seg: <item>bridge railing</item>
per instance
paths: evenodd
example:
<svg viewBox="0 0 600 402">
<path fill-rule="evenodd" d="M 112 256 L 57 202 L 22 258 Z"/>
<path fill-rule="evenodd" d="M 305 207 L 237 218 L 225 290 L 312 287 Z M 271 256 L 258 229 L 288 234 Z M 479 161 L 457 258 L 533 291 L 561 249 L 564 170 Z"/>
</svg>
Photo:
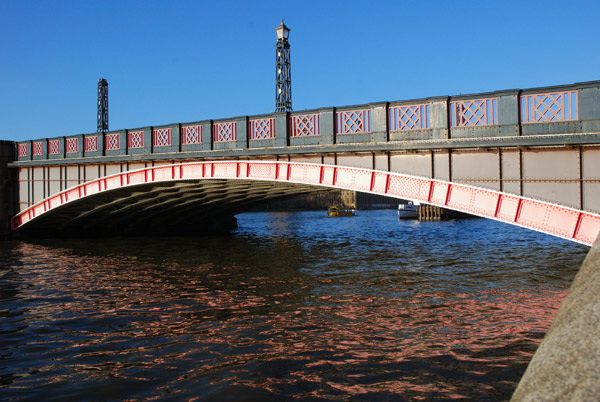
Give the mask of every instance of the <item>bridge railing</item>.
<svg viewBox="0 0 600 402">
<path fill-rule="evenodd" d="M 324 145 L 397 142 L 407 141 L 505 137 L 541 135 L 600 133 L 600 81 L 521 90 L 517 89 L 469 95 L 449 96 L 391 102 L 384 102 L 344 107 L 334 107 L 288 113 L 278 113 L 255 116 L 243 116 L 226 119 L 191 122 L 112 131 L 105 133 L 92 133 L 17 142 L 18 161 L 56 159 L 77 159 L 90 157 L 153 154 L 165 154 L 174 159 L 177 153 L 217 150 L 239 150 L 259 148 L 271 148 L 280 153 L 281 148 Z"/>
</svg>

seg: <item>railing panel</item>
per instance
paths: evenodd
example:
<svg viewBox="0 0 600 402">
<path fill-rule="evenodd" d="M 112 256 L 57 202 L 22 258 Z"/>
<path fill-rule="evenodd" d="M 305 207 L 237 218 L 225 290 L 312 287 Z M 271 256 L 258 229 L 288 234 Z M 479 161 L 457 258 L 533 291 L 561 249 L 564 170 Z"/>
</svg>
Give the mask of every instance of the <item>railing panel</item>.
<svg viewBox="0 0 600 402">
<path fill-rule="evenodd" d="M 60 153 L 60 141 L 59 139 L 55 139 L 53 140 L 49 140 L 48 146 L 48 150 L 50 155 L 55 155 Z"/>
<path fill-rule="evenodd" d="M 275 138 L 275 118 L 268 118 L 266 119 L 258 119 L 250 120 L 250 140 L 259 140 L 270 139 Z"/>
<path fill-rule="evenodd" d="M 43 142 L 41 141 L 34 141 L 32 147 L 32 155 L 35 156 L 39 156 L 43 154 Z"/>
<path fill-rule="evenodd" d="M 132 131 L 127 133 L 127 140 L 128 144 L 127 145 L 129 149 L 136 148 L 144 148 L 144 131 Z"/>
<path fill-rule="evenodd" d="M 577 91 L 568 91 L 564 92 L 559 92 L 525 95 L 521 97 L 521 123 L 540 123 L 562 121 L 577 120 Z"/>
<path fill-rule="evenodd" d="M 98 149 L 98 137 L 96 136 L 86 136 L 84 139 L 84 151 L 86 152 L 90 152 L 97 151 Z"/>
<path fill-rule="evenodd" d="M 186 145 L 195 144 L 200 144 L 202 141 L 202 125 L 194 125 L 192 126 L 185 126 L 181 127 L 181 138 L 182 144 Z"/>
<path fill-rule="evenodd" d="M 66 141 L 66 152 L 69 153 L 77 153 L 78 151 L 78 139 L 76 138 L 67 138 Z"/>
<path fill-rule="evenodd" d="M 236 141 L 237 137 L 237 124 L 234 120 L 234 122 L 229 122 L 215 123 L 213 126 L 213 142 L 229 142 Z"/>
<path fill-rule="evenodd" d="M 120 149 L 120 134 L 118 133 L 113 133 L 109 134 L 105 134 L 105 150 L 116 150 Z"/>
<path fill-rule="evenodd" d="M 342 111 L 336 113 L 337 117 L 337 127 L 336 134 L 349 134 L 366 133 L 371 131 L 371 109 L 361 109 L 363 110 Z"/>
<path fill-rule="evenodd" d="M 455 101 L 450 103 L 451 123 L 452 127 L 468 127 L 481 126 L 496 125 L 498 124 L 497 107 L 498 98 L 491 98 L 489 99 L 478 99 L 462 101 Z"/>
<path fill-rule="evenodd" d="M 320 136 L 320 116 L 317 114 L 309 114 L 307 115 L 297 115 L 291 116 L 291 137 Z"/>
<path fill-rule="evenodd" d="M 429 116 L 430 108 L 429 104 L 417 104 L 419 105 L 394 106 L 389 108 L 389 113 L 390 131 L 415 130 L 430 128 Z"/>
<path fill-rule="evenodd" d="M 166 146 L 172 146 L 172 132 L 171 128 L 161 128 L 159 129 L 153 129 L 153 147 Z"/>
<path fill-rule="evenodd" d="M 27 143 L 19 143 L 18 146 L 18 155 L 19 157 L 23 157 L 28 156 L 27 151 Z"/>
</svg>

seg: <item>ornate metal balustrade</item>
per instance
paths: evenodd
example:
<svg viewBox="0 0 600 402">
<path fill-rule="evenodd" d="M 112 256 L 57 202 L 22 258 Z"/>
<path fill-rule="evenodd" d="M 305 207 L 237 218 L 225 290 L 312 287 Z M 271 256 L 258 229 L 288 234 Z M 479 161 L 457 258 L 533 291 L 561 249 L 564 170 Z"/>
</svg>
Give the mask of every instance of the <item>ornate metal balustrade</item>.
<svg viewBox="0 0 600 402">
<path fill-rule="evenodd" d="M 129 149 L 138 148 L 143 148 L 144 146 L 144 131 L 132 131 L 127 133 L 127 140 L 128 144 L 127 145 Z"/>
<path fill-rule="evenodd" d="M 566 91 L 564 92 L 544 93 L 540 94 L 526 95 L 521 97 L 521 123 L 541 123 L 563 121 L 576 120 L 578 115 L 577 110 L 577 91 Z"/>
<path fill-rule="evenodd" d="M 33 142 L 32 152 L 34 156 L 38 156 L 43 154 L 43 142 L 41 141 L 37 141 Z"/>
<path fill-rule="evenodd" d="M 116 150 L 120 149 L 120 137 L 119 133 L 109 133 L 111 134 L 106 134 L 105 141 L 105 149 L 108 150 Z"/>
<path fill-rule="evenodd" d="M 559 87 L 504 91 L 458 98 L 444 97 L 429 98 L 423 101 L 404 101 L 398 104 L 379 103 L 344 109 L 326 108 L 303 113 L 283 114 L 279 113 L 269 116 L 239 118 L 217 122 L 210 120 L 199 123 L 189 123 L 159 128 L 148 127 L 127 131 L 100 133 L 24 141 L 17 145 L 18 161 L 65 158 L 127 155 L 130 148 L 137 154 L 158 152 L 163 153 L 251 148 L 257 148 L 256 142 L 251 146 L 246 140 L 264 140 L 260 147 L 331 145 L 389 141 L 387 142 L 495 137 L 513 137 L 522 134 L 528 135 L 600 133 L 600 110 L 597 105 L 600 94 L 600 81 Z M 560 123 L 579 120 L 579 124 L 564 125 Z M 210 134 L 202 139 L 203 129 Z M 276 125 L 282 132 L 274 133 Z M 214 147 L 215 143 L 230 143 Z M 372 134 L 367 136 L 353 134 Z M 194 144 L 198 146 L 182 147 Z M 388 135 L 380 136 L 387 131 Z"/>
<path fill-rule="evenodd" d="M 84 139 L 84 151 L 87 152 L 94 152 L 98 150 L 98 138 L 95 134 L 94 136 L 86 136 Z"/>
<path fill-rule="evenodd" d="M 222 123 L 215 123 L 213 127 L 213 142 L 231 142 L 236 140 L 237 134 L 237 122 L 224 122 Z"/>
<path fill-rule="evenodd" d="M 419 105 L 394 106 L 389 108 L 389 117 L 390 131 L 416 130 L 429 128 L 429 115 L 430 105 L 426 104 L 417 104 Z"/>
<path fill-rule="evenodd" d="M 200 144 L 202 141 L 202 125 L 194 125 L 192 126 L 185 126 L 181 127 L 181 140 L 183 145 Z"/>
<path fill-rule="evenodd" d="M 48 151 L 50 155 L 55 155 L 60 153 L 60 140 L 56 139 L 52 140 L 49 140 L 48 145 Z"/>
<path fill-rule="evenodd" d="M 295 115 L 291 117 L 291 130 L 290 136 L 293 137 L 320 136 L 320 120 L 318 114 L 307 114 L 305 115 Z"/>
<path fill-rule="evenodd" d="M 371 109 L 361 109 L 363 110 L 342 111 L 336 113 L 337 117 L 337 134 L 351 134 L 366 133 L 371 131 Z"/>
<path fill-rule="evenodd" d="M 275 138 L 275 118 L 267 118 L 265 119 L 256 119 L 250 120 L 250 140 L 261 140 Z"/>
<path fill-rule="evenodd" d="M 27 143 L 19 143 L 18 146 L 18 151 L 17 153 L 18 157 L 24 157 L 28 156 Z"/>
<path fill-rule="evenodd" d="M 171 128 L 163 128 L 161 129 L 153 129 L 153 146 L 157 147 L 164 146 L 168 146 L 172 145 L 172 132 Z"/>
<path fill-rule="evenodd" d="M 461 101 L 451 102 L 450 107 L 451 123 L 452 127 L 467 127 L 493 125 L 498 124 L 497 111 L 497 98 L 492 98 L 488 99 L 480 99 Z"/>
<path fill-rule="evenodd" d="M 66 152 L 69 153 L 77 153 L 79 148 L 78 143 L 78 138 L 67 138 L 66 141 Z"/>
</svg>

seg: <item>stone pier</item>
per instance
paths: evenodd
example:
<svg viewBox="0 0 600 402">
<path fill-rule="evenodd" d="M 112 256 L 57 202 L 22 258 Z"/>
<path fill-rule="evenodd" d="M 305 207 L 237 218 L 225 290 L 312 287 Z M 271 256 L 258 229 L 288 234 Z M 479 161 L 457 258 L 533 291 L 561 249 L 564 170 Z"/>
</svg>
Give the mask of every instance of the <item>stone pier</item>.
<svg viewBox="0 0 600 402">
<path fill-rule="evenodd" d="M 10 219 L 17 211 L 13 210 L 18 203 L 15 185 L 15 176 L 16 170 L 7 168 L 7 164 L 15 160 L 15 152 L 16 144 L 11 141 L 0 141 L 0 239 L 5 239 L 9 236 L 10 230 Z"/>
</svg>

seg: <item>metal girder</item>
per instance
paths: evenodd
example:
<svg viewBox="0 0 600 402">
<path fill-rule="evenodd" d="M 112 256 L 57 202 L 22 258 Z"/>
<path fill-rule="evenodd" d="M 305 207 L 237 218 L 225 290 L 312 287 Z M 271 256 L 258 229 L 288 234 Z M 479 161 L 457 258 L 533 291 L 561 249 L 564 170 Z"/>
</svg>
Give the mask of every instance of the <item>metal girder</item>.
<svg viewBox="0 0 600 402">
<path fill-rule="evenodd" d="M 98 179 L 67 189 L 44 200 L 19 213 L 12 221 L 13 230 L 24 230 L 55 225 L 56 229 L 67 228 L 74 229 L 89 222 L 99 227 L 124 225 L 149 227 L 153 224 L 164 225 L 175 222 L 185 223 L 185 219 L 194 224 L 217 215 L 237 211 L 256 201 L 319 188 L 336 188 L 353 190 L 418 201 L 505 222 L 550 234 L 585 244 L 592 244 L 600 231 L 600 215 L 564 206 L 485 188 L 425 177 L 353 167 L 293 162 L 267 161 L 211 161 L 168 166 L 158 166 Z M 105 207 L 93 201 L 86 205 L 86 200 L 108 196 L 117 198 Z M 187 184 L 173 185 L 178 182 Z"/>
</svg>

